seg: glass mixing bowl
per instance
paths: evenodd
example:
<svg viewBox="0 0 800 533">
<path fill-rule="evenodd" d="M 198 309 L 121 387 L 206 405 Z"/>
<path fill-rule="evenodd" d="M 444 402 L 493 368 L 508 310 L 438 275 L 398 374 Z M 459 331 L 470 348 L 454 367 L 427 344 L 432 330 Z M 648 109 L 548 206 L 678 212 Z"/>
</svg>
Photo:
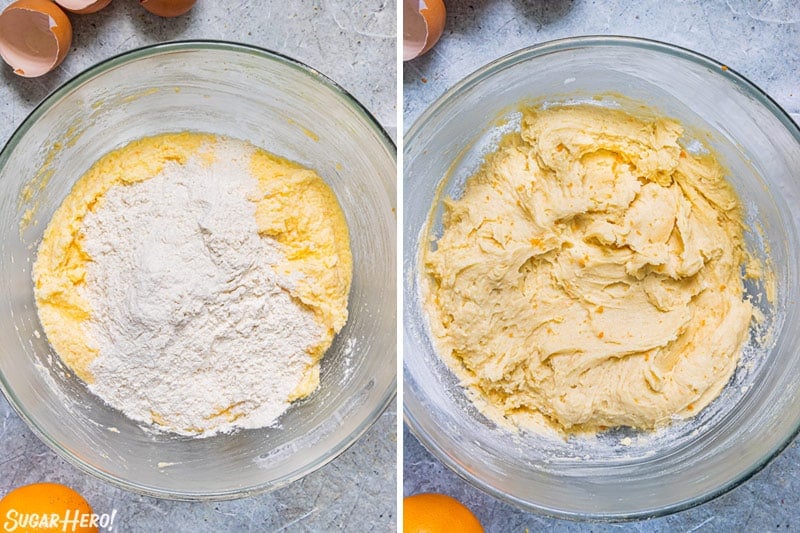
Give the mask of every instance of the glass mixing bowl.
<svg viewBox="0 0 800 533">
<path fill-rule="evenodd" d="M 482 68 L 445 93 L 413 125 L 406 136 L 404 156 L 404 416 L 411 430 L 438 459 L 479 488 L 520 507 L 558 517 L 618 520 L 666 514 L 706 501 L 737 485 L 760 469 L 792 440 L 800 426 L 800 366 L 798 314 L 798 201 L 800 197 L 800 131 L 783 110 L 747 80 L 720 64 L 698 54 L 661 43 L 630 38 L 588 37 L 551 42 L 516 52 Z M 720 397 L 696 417 L 652 433 L 621 429 L 601 434 L 596 438 L 574 438 L 564 441 L 501 428 L 478 412 L 435 352 L 419 296 L 419 251 L 441 233 L 441 197 L 458 196 L 466 178 L 476 170 L 483 156 L 494 148 L 501 134 L 519 123 L 518 103 L 585 102 L 627 108 L 642 104 L 684 123 L 686 146 L 697 150 L 699 140 L 719 154 L 746 210 L 748 250 L 763 261 L 775 279 L 773 299 L 764 298 L 769 288 L 762 282 L 746 281 L 746 289 L 766 317 L 762 325 L 754 329 L 736 373 Z"/>
<path fill-rule="evenodd" d="M 50 95 L 17 129 L 0 155 L 0 336 L 0 384 L 9 401 L 37 435 L 64 458 L 92 474 L 131 490 L 156 496 L 187 499 L 240 497 L 284 485 L 326 464 L 361 436 L 394 397 L 396 376 L 396 288 L 395 146 L 373 117 L 345 91 L 313 69 L 277 54 L 248 46 L 219 42 L 178 42 L 139 49 L 110 59 L 80 74 Z M 41 332 L 32 290 L 31 265 L 46 224 L 75 181 L 102 155 L 138 137 L 183 129 L 233 136 L 315 169 L 337 194 L 349 225 L 354 262 L 349 320 L 322 361 L 320 388 L 308 398 L 293 404 L 274 427 L 203 438 L 181 437 L 145 429 L 103 403 L 60 363 Z"/>
</svg>

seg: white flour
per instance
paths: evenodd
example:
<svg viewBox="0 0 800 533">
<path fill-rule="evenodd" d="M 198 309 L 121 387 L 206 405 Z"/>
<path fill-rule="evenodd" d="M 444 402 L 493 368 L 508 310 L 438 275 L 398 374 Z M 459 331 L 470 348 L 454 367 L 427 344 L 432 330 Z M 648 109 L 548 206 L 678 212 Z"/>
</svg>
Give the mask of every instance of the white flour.
<svg viewBox="0 0 800 533">
<path fill-rule="evenodd" d="M 216 163 L 205 167 L 195 158 L 183 166 L 170 162 L 160 174 L 144 182 L 110 188 L 95 210 L 84 217 L 84 246 L 90 256 L 84 292 L 93 312 L 86 331 L 100 352 L 89 368 L 96 378 L 89 389 L 134 420 L 154 421 L 177 433 L 208 435 L 237 428 L 263 427 L 272 424 L 289 405 L 288 399 L 312 361 L 305 349 L 321 340 L 323 333 L 310 312 L 294 302 L 286 290 L 293 281 L 276 275 L 270 265 L 284 260 L 274 241 L 258 236 L 254 214 L 257 182 L 249 173 L 250 146 L 242 142 L 220 140 L 216 147 Z"/>
</svg>

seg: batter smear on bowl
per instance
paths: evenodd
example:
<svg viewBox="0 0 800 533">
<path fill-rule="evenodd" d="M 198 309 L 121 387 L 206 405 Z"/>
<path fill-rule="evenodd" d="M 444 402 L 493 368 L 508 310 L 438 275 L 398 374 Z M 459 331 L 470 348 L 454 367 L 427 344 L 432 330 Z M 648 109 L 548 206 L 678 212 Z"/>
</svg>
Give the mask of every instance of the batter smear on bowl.
<svg viewBox="0 0 800 533">
<path fill-rule="evenodd" d="M 311 394 L 319 384 L 319 361 L 347 320 L 347 300 L 353 271 L 346 221 L 334 193 L 315 172 L 240 141 L 200 133 L 177 133 L 141 139 L 103 157 L 76 184 L 48 224 L 33 270 L 35 294 L 40 320 L 50 343 L 65 363 L 101 398 L 131 418 L 175 433 L 208 435 L 240 428 L 271 426 L 293 401 Z"/>
<path fill-rule="evenodd" d="M 438 353 L 459 377 L 478 407 L 498 421 L 526 427 L 554 429 L 563 434 L 600 431 L 617 426 L 650 429 L 665 425 L 677 417 L 692 417 L 718 396 L 734 371 L 754 312 L 744 293 L 742 270 L 747 260 L 743 245 L 743 220 L 738 199 L 714 156 L 689 154 L 678 142 L 683 132 L 679 123 L 668 119 L 635 117 L 622 111 L 587 105 L 524 110 L 520 132 L 508 134 L 475 175 L 468 179 L 461 198 L 445 200 L 442 235 L 430 250 L 423 251 L 423 296 Z"/>
</svg>

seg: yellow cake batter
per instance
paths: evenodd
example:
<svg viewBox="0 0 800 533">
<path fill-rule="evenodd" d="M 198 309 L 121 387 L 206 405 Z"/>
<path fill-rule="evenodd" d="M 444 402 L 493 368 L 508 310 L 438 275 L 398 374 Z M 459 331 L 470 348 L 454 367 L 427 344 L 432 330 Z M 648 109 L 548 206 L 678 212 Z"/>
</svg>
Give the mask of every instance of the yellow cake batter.
<svg viewBox="0 0 800 533">
<path fill-rule="evenodd" d="M 438 352 L 463 382 L 481 409 L 497 420 L 528 427 L 551 427 L 563 433 L 594 432 L 618 426 L 650 429 L 665 425 L 674 417 L 692 417 L 718 395 L 735 369 L 754 311 L 742 293 L 743 227 L 738 200 L 714 157 L 688 154 L 678 143 L 683 128 L 673 120 L 638 118 L 620 111 L 587 105 L 524 110 L 520 132 L 507 135 L 476 174 L 468 179 L 461 199 L 445 201 L 442 235 L 431 250 L 423 252 L 423 294 Z"/>
<path fill-rule="evenodd" d="M 256 149 L 251 156 L 250 169 L 259 184 L 260 196 L 252 199 L 256 204 L 256 220 L 259 234 L 279 242 L 287 262 L 274 266 L 284 274 L 299 273 L 291 295 L 313 312 L 316 321 L 327 332 L 322 342 L 310 349 L 313 361 L 290 400 L 306 396 L 315 390 L 319 382 L 319 361 L 347 319 L 347 302 L 352 274 L 352 260 L 346 221 L 334 193 L 316 173 L 297 164 Z M 36 301 L 41 322 L 50 343 L 62 359 L 80 378 L 89 383 L 94 380 L 89 366 L 98 353 L 85 334 L 83 324 L 93 311 L 78 290 L 85 280 L 87 262 L 92 260 L 83 248 L 81 228 L 83 217 L 99 203 L 110 188 L 149 179 L 161 172 L 166 162 L 173 161 L 183 164 L 194 155 L 212 159 L 215 135 L 184 132 L 145 138 L 131 143 L 101 158 L 76 184 L 54 215 L 44 234 L 33 270 Z"/>
</svg>

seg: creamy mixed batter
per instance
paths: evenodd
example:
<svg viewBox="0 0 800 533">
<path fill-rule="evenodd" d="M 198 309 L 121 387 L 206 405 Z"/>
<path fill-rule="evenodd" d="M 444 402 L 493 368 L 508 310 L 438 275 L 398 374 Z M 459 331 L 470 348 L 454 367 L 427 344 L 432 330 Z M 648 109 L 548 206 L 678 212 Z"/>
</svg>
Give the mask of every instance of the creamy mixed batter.
<svg viewBox="0 0 800 533">
<path fill-rule="evenodd" d="M 133 418 L 191 435 L 236 427 L 256 427 L 275 418 L 291 401 L 309 395 L 319 385 L 319 361 L 347 320 L 347 301 L 353 269 L 346 221 L 334 193 L 315 172 L 247 144 L 206 134 L 184 132 L 140 139 L 103 157 L 78 181 L 50 221 L 38 251 L 33 273 L 37 311 L 49 341 L 62 360 L 101 397 Z M 248 413 L 262 414 L 246 422 Z M 196 411 L 195 421 L 185 414 Z"/>
<path fill-rule="evenodd" d="M 595 432 L 618 426 L 650 429 L 668 424 L 675 417 L 691 417 L 717 397 L 736 367 L 753 313 L 751 304 L 745 299 L 741 270 L 746 260 L 740 204 L 717 161 L 710 155 L 689 154 L 678 142 L 683 128 L 674 120 L 637 117 L 618 110 L 585 105 L 524 110 L 520 131 L 506 136 L 476 174 L 467 180 L 462 197 L 445 200 L 442 237 L 423 256 L 423 295 L 438 352 L 466 386 L 477 406 L 497 420 L 524 427 L 553 428 L 562 433 Z"/>
</svg>

